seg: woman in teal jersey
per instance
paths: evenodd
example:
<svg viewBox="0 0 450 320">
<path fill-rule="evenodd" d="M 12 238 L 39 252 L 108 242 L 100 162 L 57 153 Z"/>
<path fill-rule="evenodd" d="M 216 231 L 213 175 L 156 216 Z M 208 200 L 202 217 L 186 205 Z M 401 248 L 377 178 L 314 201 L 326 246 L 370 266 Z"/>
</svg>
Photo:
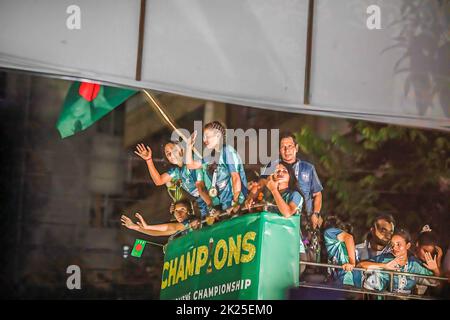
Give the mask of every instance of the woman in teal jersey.
<svg viewBox="0 0 450 320">
<path fill-rule="evenodd" d="M 206 148 L 207 154 L 201 161 L 194 161 L 192 158 L 192 149 L 196 136 L 196 131 L 190 138 L 186 150 L 186 161 L 188 169 L 202 169 L 202 174 L 198 175 L 200 184 L 197 185 L 201 194 L 206 193 L 212 198 L 218 198 L 220 205 L 220 209 L 229 213 L 236 212 L 244 201 L 247 194 L 247 181 L 242 161 L 239 155 L 235 149 L 229 145 L 225 144 L 225 128 L 218 120 L 205 125 L 203 140 Z"/>
<path fill-rule="evenodd" d="M 151 148 L 142 144 L 138 144 L 134 152 L 146 162 L 150 176 L 156 186 L 171 184 L 167 188 L 174 191 L 174 195 L 171 195 L 174 201 L 180 200 L 182 197 L 182 193 L 178 186 L 180 186 L 188 193 L 195 198 L 199 207 L 202 216 L 206 215 L 209 201 L 211 201 L 209 197 L 203 199 L 197 188 L 196 183 L 198 179 L 197 175 L 201 173 L 196 170 L 189 170 L 183 162 L 183 149 L 178 142 L 169 142 L 164 145 L 164 153 L 167 159 L 173 166 L 167 172 L 160 174 L 156 168 L 153 161 Z"/>
<path fill-rule="evenodd" d="M 331 275 L 336 282 L 341 285 L 355 285 L 357 281 L 355 281 L 352 271 L 356 263 L 356 255 L 354 239 L 350 231 L 344 225 L 337 216 L 328 216 L 324 224 L 324 244 L 326 248 L 328 260 L 328 264 L 332 264 L 342 266 L 343 269 L 331 269 Z"/>
<path fill-rule="evenodd" d="M 304 203 L 304 198 L 296 180 L 295 175 L 291 167 L 286 165 L 281 161 L 276 167 L 275 172 L 268 179 L 266 186 L 270 193 L 266 200 L 275 202 L 276 206 L 273 211 L 287 218 L 295 214 L 300 214 Z"/>
<path fill-rule="evenodd" d="M 186 199 L 182 199 L 171 204 L 171 213 L 177 221 L 152 225 L 153 224 L 147 224 L 143 217 L 138 213 L 134 214 L 138 220 L 135 224 L 130 218 L 125 215 L 120 216 L 122 225 L 130 229 L 152 236 L 168 236 L 181 231 L 188 232 L 199 227 L 200 221 L 194 218 L 192 212 L 190 212 L 191 205 L 190 201 Z"/>
<path fill-rule="evenodd" d="M 296 214 L 301 214 L 304 203 L 304 197 L 302 192 L 300 189 L 292 167 L 281 161 L 276 167 L 274 173 L 267 178 L 266 188 L 263 193 L 265 202 L 274 206 L 268 206 L 267 210 L 281 215 L 288 218 Z M 256 201 L 256 197 L 250 197 L 245 201 L 246 208 L 250 209 Z M 300 245 L 299 250 L 300 254 L 305 254 L 305 249 L 300 231 Z"/>
<path fill-rule="evenodd" d="M 411 245 L 411 236 L 406 230 L 398 230 L 392 235 L 391 242 L 392 251 L 375 257 L 368 261 L 363 261 L 359 263 L 358 267 L 364 268 L 369 270 L 378 269 L 390 270 L 423 275 L 434 275 L 439 276 L 440 272 L 436 259 L 436 257 L 432 258 L 428 257 L 426 262 L 423 263 L 409 252 Z M 367 275 L 367 271 L 363 284 L 364 288 L 381 291 L 389 289 L 389 274 L 384 272 L 383 273 L 377 272 Z M 393 280 L 393 292 L 411 294 L 417 282 L 418 278 L 402 275 L 394 275 Z"/>
</svg>

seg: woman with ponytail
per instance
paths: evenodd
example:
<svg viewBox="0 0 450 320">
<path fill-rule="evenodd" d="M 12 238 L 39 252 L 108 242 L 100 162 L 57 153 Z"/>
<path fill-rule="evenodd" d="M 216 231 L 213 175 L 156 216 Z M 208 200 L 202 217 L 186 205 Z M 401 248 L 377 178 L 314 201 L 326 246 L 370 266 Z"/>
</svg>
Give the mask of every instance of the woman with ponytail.
<svg viewBox="0 0 450 320">
<path fill-rule="evenodd" d="M 207 211 L 207 203 L 201 196 L 196 186 L 197 176 L 201 173 L 197 170 L 191 170 L 187 168 L 183 161 L 184 151 L 181 145 L 177 142 L 171 142 L 164 144 L 164 153 L 166 158 L 172 166 L 168 171 L 161 174 L 159 172 L 154 165 L 151 148 L 142 144 L 137 144 L 135 154 L 137 155 L 146 162 L 149 173 L 152 180 L 156 186 L 166 185 L 169 191 L 174 191 L 169 193 L 173 201 L 180 201 L 183 197 L 181 188 L 193 197 L 195 198 L 202 216 L 206 215 Z M 208 197 L 206 201 L 210 200 Z"/>
<path fill-rule="evenodd" d="M 196 132 L 191 136 L 187 144 L 186 153 L 186 164 L 189 169 L 201 169 L 202 174 L 198 176 L 199 179 L 197 185 L 201 194 L 205 194 L 213 200 L 209 203 L 214 203 L 214 199 L 218 199 L 220 204 L 220 209 L 229 212 L 236 212 L 244 201 L 247 194 L 247 181 L 241 158 L 235 149 L 225 143 L 226 139 L 226 133 L 224 125 L 217 121 L 204 125 L 204 132 L 203 141 L 206 148 L 207 154 L 201 161 L 194 161 L 192 158 L 192 149 L 196 136 Z M 209 210 L 212 211 L 211 205 Z"/>
<path fill-rule="evenodd" d="M 440 269 L 443 253 L 442 249 L 438 245 L 437 235 L 435 233 L 430 227 L 429 225 L 425 225 L 422 229 L 417 239 L 416 244 L 415 253 L 416 257 L 420 259 L 424 263 L 431 259 L 436 258 L 436 263 Z"/>
</svg>

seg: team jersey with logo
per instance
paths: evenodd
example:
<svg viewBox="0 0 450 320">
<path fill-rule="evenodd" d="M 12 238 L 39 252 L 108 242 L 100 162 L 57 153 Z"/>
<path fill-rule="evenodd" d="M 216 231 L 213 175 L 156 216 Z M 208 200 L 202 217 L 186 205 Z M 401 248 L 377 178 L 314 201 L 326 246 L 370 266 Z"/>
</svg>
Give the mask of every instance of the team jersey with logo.
<svg viewBox="0 0 450 320">
<path fill-rule="evenodd" d="M 213 173 L 208 171 L 209 160 L 204 158 L 202 161 L 202 173 L 197 175 L 197 180 L 205 182 L 205 186 L 208 191 L 214 187 L 217 189 L 217 197 L 223 210 L 229 209 L 232 205 L 233 195 L 231 173 L 236 172 L 239 174 L 241 181 L 241 192 L 238 199 L 239 204 L 243 203 L 247 194 L 247 180 L 242 161 L 239 155 L 235 149 L 228 145 L 224 145 L 220 153 L 216 169 Z M 214 180 L 215 180 L 214 186 L 212 185 Z"/>
<path fill-rule="evenodd" d="M 328 263 L 341 266 L 344 264 L 349 263 L 349 257 L 347 249 L 345 242 L 343 242 L 338 239 L 338 235 L 345 231 L 337 228 L 328 228 L 324 233 L 324 241 L 327 252 L 328 259 Z M 355 285 L 354 274 L 350 271 L 345 271 L 342 269 L 334 269 L 330 268 L 330 272 L 333 277 L 340 283 L 346 285 Z"/>
<path fill-rule="evenodd" d="M 373 272 L 366 272 L 364 283 L 364 287 L 368 289 L 381 291 L 385 290 L 389 290 L 389 274 L 385 272 L 381 273 L 372 271 Z M 418 280 L 418 278 L 402 275 L 393 275 L 393 292 L 410 294 L 414 288 Z M 413 256 L 409 256 L 407 264 L 399 269 L 400 272 L 413 273 L 423 275 L 433 275 L 433 272 L 425 267 L 422 262 Z M 370 260 L 371 261 L 379 263 L 387 263 L 395 259 L 395 257 L 391 252 L 386 254 L 382 254 Z"/>
</svg>

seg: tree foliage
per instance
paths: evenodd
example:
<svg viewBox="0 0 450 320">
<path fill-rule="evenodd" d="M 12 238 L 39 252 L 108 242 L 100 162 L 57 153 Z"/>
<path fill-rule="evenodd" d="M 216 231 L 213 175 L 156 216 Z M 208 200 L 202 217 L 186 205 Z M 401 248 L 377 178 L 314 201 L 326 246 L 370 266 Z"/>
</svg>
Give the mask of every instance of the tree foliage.
<svg viewBox="0 0 450 320">
<path fill-rule="evenodd" d="M 314 163 L 324 187 L 323 211 L 327 214 L 337 214 L 352 223 L 355 228 L 355 234 L 359 242 L 375 216 L 381 213 L 391 213 L 397 220 L 399 226 L 407 229 L 413 234 L 417 233 L 424 224 L 431 224 L 440 234 L 443 241 L 449 241 L 450 215 L 450 137 L 448 133 L 377 124 L 359 121 L 350 123 L 350 130 L 345 134 L 335 133 L 328 139 L 319 138 L 310 127 L 304 127 L 296 136 L 300 146 L 300 155 Z"/>
</svg>

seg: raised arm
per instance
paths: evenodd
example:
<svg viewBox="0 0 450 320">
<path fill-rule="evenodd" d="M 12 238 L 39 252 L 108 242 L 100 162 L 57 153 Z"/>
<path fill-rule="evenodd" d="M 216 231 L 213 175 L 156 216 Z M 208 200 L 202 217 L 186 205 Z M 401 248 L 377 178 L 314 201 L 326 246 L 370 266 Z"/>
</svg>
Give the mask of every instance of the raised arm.
<svg viewBox="0 0 450 320">
<path fill-rule="evenodd" d="M 267 187 L 271 192 L 273 196 L 278 209 L 283 216 L 287 218 L 293 215 L 297 212 L 297 205 L 292 200 L 289 204 L 285 202 L 280 193 L 278 189 L 278 182 L 277 182 L 271 177 L 270 176 L 267 183 Z"/>
<path fill-rule="evenodd" d="M 240 193 L 241 193 L 241 180 L 240 176 L 238 172 L 232 172 L 231 175 L 232 185 L 233 197 L 233 201 L 236 203 L 238 201 Z"/>
<path fill-rule="evenodd" d="M 141 229 L 151 231 L 170 232 L 175 233 L 176 231 L 183 230 L 184 228 L 183 224 L 182 224 L 178 222 L 173 222 L 158 224 L 153 225 L 151 224 L 147 224 L 145 220 L 143 218 L 139 213 L 134 214 L 138 220 L 137 224 Z"/>
<path fill-rule="evenodd" d="M 338 235 L 338 240 L 344 242 L 346 247 L 349 259 L 349 263 L 344 264 L 343 266 L 345 271 L 352 271 L 356 264 L 356 259 L 355 246 L 354 239 L 352 235 L 346 232 L 343 232 Z"/>
<path fill-rule="evenodd" d="M 171 180 L 171 178 L 169 174 L 168 173 L 164 173 L 161 175 L 156 168 L 152 159 L 152 151 L 150 147 L 149 146 L 145 146 L 142 144 L 138 144 L 136 147 L 136 151 L 133 152 L 136 154 L 144 160 L 145 160 L 148 168 L 149 173 L 151 178 L 155 184 L 155 185 L 160 186 L 165 184 Z"/>
<path fill-rule="evenodd" d="M 128 229 L 152 236 L 169 236 L 175 233 L 180 230 L 183 230 L 184 228 L 183 224 L 177 222 L 158 225 L 150 227 L 157 227 L 154 229 L 145 229 L 141 222 L 135 223 L 129 218 L 122 214 L 121 219 L 122 225 L 128 228 Z M 167 226 L 159 227 L 163 225 Z M 148 227 L 149 225 L 145 225 Z"/>
<path fill-rule="evenodd" d="M 186 161 L 186 167 L 191 170 L 200 169 L 202 165 L 201 161 L 197 161 L 193 159 L 193 145 L 195 144 L 195 140 L 197 135 L 197 131 L 193 131 L 195 132 L 189 137 L 187 142 L 186 143 L 186 155 L 185 153 Z"/>
<path fill-rule="evenodd" d="M 212 200 L 209 195 L 207 191 L 206 192 L 206 187 L 204 181 L 197 181 L 196 184 L 196 186 L 199 192 L 200 197 L 204 200 L 208 207 L 212 205 Z"/>
<path fill-rule="evenodd" d="M 433 272 L 434 276 L 440 276 L 441 274 L 438 262 L 437 261 L 438 258 L 436 254 L 433 258 L 432 255 L 428 252 L 426 252 L 425 255 L 426 261 L 424 265 L 427 269 Z"/>
</svg>

